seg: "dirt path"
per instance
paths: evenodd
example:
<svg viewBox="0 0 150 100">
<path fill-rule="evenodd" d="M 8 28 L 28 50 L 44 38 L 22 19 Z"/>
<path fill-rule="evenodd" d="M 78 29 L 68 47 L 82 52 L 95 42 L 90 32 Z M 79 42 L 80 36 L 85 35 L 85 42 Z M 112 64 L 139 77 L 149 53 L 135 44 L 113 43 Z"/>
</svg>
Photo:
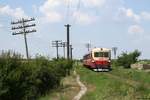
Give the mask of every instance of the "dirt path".
<svg viewBox="0 0 150 100">
<path fill-rule="evenodd" d="M 73 99 L 74 100 L 80 100 L 81 97 L 86 93 L 87 89 L 87 88 L 80 80 L 80 76 L 76 74 L 76 71 L 74 71 L 74 73 L 77 77 L 76 80 L 80 87 L 80 91 L 79 92 Z"/>
</svg>

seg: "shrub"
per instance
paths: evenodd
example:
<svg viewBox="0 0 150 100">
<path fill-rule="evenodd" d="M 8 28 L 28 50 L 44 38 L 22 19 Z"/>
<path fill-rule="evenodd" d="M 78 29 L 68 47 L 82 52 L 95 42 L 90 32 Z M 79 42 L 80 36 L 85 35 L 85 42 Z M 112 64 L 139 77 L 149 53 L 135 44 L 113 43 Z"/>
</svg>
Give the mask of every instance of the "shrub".
<svg viewBox="0 0 150 100">
<path fill-rule="evenodd" d="M 51 61 L 49 59 L 42 56 L 35 57 L 37 58 L 29 61 L 25 60 L 23 60 L 22 56 L 13 52 L 7 51 L 9 52 L 3 52 L 0 56 L 0 100 L 36 100 L 37 98 L 38 97 L 45 94 L 49 91 L 58 87 L 60 84 L 61 79 L 67 75 L 67 71 L 70 71 L 72 68 L 72 62 L 69 61 L 69 62 L 64 59 L 57 60 Z"/>
<path fill-rule="evenodd" d="M 1 82 L 0 87 L 0 98 L 1 100 L 5 100 L 18 99 L 23 96 L 23 93 L 19 90 L 23 90 L 23 88 L 20 84 L 22 76 L 22 72 L 19 70 L 21 70 L 20 66 L 21 68 L 21 61 L 18 59 L 21 59 L 21 56 L 20 55 L 10 51 L 6 52 L 8 53 L 2 52 L 2 54 L 0 56 L 0 84 Z M 21 92 L 17 94 L 17 91 L 19 91 Z"/>
<path fill-rule="evenodd" d="M 136 63 L 138 59 L 138 58 L 141 54 L 142 53 L 137 50 L 133 51 L 135 52 L 128 53 L 124 52 L 120 55 L 122 56 L 119 56 L 116 62 L 117 65 L 119 66 L 123 66 L 125 68 L 130 68 L 130 65 Z"/>
</svg>

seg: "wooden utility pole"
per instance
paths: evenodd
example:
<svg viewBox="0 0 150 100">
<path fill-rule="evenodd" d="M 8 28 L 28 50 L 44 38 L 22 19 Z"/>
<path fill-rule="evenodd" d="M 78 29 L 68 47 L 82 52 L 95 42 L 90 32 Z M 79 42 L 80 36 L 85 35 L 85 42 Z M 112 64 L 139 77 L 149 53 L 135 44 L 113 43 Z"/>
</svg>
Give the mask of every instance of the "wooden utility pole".
<svg viewBox="0 0 150 100">
<path fill-rule="evenodd" d="M 72 61 L 73 54 L 72 56 L 72 52 L 73 48 L 71 44 L 70 46 L 70 58 Z"/>
<path fill-rule="evenodd" d="M 65 57 L 65 51 L 66 43 L 68 42 L 62 42 L 63 51 L 64 55 L 64 59 Z"/>
<path fill-rule="evenodd" d="M 114 59 L 116 59 L 117 51 L 118 48 L 116 47 L 112 47 L 112 50 L 114 54 Z"/>
<path fill-rule="evenodd" d="M 85 45 L 88 50 L 88 53 L 91 47 L 91 45 L 92 44 L 88 43 Z"/>
<path fill-rule="evenodd" d="M 56 41 L 52 41 L 52 47 L 56 47 L 56 54 L 57 52 L 56 56 L 57 54 L 57 60 L 59 57 L 58 48 L 61 47 L 62 47 L 62 41 L 60 40 L 54 40 Z"/>
<path fill-rule="evenodd" d="M 28 60 L 29 58 L 28 47 L 27 40 L 27 36 L 25 36 L 29 33 L 36 32 L 36 30 L 34 29 L 30 30 L 27 28 L 34 27 L 37 25 L 35 24 L 27 24 L 28 22 L 35 21 L 35 18 L 26 19 L 22 18 L 22 19 L 15 22 L 11 22 L 11 23 L 13 26 L 12 25 L 12 30 L 17 30 L 20 32 L 13 32 L 12 35 L 16 35 L 23 34 L 24 36 L 25 44 L 26 52 L 26 56 Z M 18 25 L 19 26 L 14 26 L 14 25 Z"/>
<path fill-rule="evenodd" d="M 69 51 L 70 46 L 69 48 L 70 42 L 70 29 L 71 25 L 68 24 L 64 26 L 67 27 L 67 58 L 69 61 L 70 58 L 70 54 L 69 56 L 70 50 Z"/>
</svg>

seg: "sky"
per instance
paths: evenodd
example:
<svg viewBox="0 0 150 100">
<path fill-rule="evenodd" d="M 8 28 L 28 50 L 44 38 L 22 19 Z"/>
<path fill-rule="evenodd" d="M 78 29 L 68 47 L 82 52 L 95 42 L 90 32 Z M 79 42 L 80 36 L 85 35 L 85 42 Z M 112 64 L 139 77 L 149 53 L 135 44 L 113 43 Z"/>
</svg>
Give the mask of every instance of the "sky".
<svg viewBox="0 0 150 100">
<path fill-rule="evenodd" d="M 27 37 L 29 52 L 30 56 L 33 57 L 37 54 L 42 54 L 40 55 L 48 56 L 51 58 L 56 57 L 56 49 L 52 45 L 52 41 L 59 40 L 66 41 L 66 27 L 63 26 L 66 24 L 71 24 L 70 31 L 70 40 L 73 47 L 73 58 L 82 58 L 84 54 L 88 52 L 85 45 L 90 42 L 91 48 L 98 47 L 103 47 L 108 48 L 117 47 L 117 54 L 119 55 L 123 52 L 131 52 L 137 49 L 142 52 L 141 59 L 150 59 L 150 49 L 149 45 L 150 41 L 150 31 L 149 27 L 150 19 L 150 0 L 0 0 L 0 50 L 13 50 L 20 53 L 23 55 L 26 55 L 23 35 L 12 35 L 11 25 L 11 21 L 16 21 L 22 18 L 26 18 L 26 19 L 34 17 L 35 18 L 36 28 L 37 32 L 28 34 Z M 63 48 L 59 48 L 59 55 L 63 57 Z"/>
</svg>

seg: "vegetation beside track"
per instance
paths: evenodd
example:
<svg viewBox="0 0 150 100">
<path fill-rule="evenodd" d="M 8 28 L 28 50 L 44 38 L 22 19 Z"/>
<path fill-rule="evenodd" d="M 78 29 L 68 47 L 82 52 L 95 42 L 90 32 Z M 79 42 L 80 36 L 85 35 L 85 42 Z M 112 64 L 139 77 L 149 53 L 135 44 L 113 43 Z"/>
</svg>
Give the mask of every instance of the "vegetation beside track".
<svg viewBox="0 0 150 100">
<path fill-rule="evenodd" d="M 113 71 L 112 71 L 109 73 L 117 76 L 118 76 L 122 78 L 128 79 L 139 82 L 145 84 L 150 84 L 150 72 L 146 72 L 143 70 L 131 69 L 127 69 L 120 67 L 113 67 Z"/>
<path fill-rule="evenodd" d="M 130 100 L 145 99 L 149 99 L 150 97 L 150 89 L 146 87 L 148 85 L 143 85 L 146 83 L 142 81 L 145 80 L 147 80 L 147 84 L 149 84 L 150 85 L 148 82 L 149 79 L 150 81 L 150 77 L 146 77 L 145 79 L 143 79 L 144 75 L 149 75 L 150 73 L 141 72 L 135 71 L 131 69 L 124 69 L 122 68 L 118 69 L 113 67 L 113 70 L 110 72 L 95 72 L 83 67 L 84 66 L 79 66 L 77 69 L 77 73 L 79 73 L 82 81 L 87 87 L 88 89 L 86 95 L 82 96 L 84 97 L 80 99 L 83 100 Z M 136 78 L 136 74 L 138 79 L 139 80 L 135 80 Z M 127 74 L 130 73 L 132 74 Z M 134 77 L 135 77 L 135 79 L 133 78 Z M 133 77 L 131 77 L 132 75 Z"/>
<path fill-rule="evenodd" d="M 71 75 L 64 78 L 61 82 L 61 86 L 59 88 L 52 91 L 46 95 L 41 97 L 39 100 L 72 100 L 73 99 L 75 95 L 77 95 L 80 90 L 80 87 L 76 81 L 76 76 L 72 74 Z"/>
<path fill-rule="evenodd" d="M 67 76 L 72 69 L 72 62 L 69 62 L 64 59 L 55 60 L 50 60 L 47 58 L 40 56 L 38 56 L 34 59 L 28 61 L 24 60 L 23 59 L 21 55 L 15 53 L 9 52 L 5 52 L 0 55 L 0 99 L 5 100 L 37 100 L 40 96 L 40 100 L 50 100 L 48 99 L 57 100 L 70 100 L 78 93 L 80 89 L 75 80 L 75 76 L 71 74 L 71 76 Z M 87 93 L 80 99 L 83 100 L 126 100 L 149 99 L 150 97 L 150 72 L 145 72 L 141 70 L 141 71 L 122 67 L 118 67 L 114 64 L 111 72 L 95 72 L 88 69 L 84 67 L 78 63 L 76 68 L 75 69 L 80 76 L 81 81 L 87 86 Z"/>
<path fill-rule="evenodd" d="M 55 60 L 57 59 L 51 60 L 50 60 L 47 58 L 42 56 L 38 56 L 34 59 L 30 60 L 23 60 L 23 58 L 20 54 L 9 51 L 7 52 L 2 52 L 0 55 L 0 100 L 37 100 L 37 98 L 48 93 L 49 92 L 59 88 L 60 86 L 61 80 L 67 75 L 68 75 L 72 68 L 72 62 L 64 59 Z"/>
</svg>

